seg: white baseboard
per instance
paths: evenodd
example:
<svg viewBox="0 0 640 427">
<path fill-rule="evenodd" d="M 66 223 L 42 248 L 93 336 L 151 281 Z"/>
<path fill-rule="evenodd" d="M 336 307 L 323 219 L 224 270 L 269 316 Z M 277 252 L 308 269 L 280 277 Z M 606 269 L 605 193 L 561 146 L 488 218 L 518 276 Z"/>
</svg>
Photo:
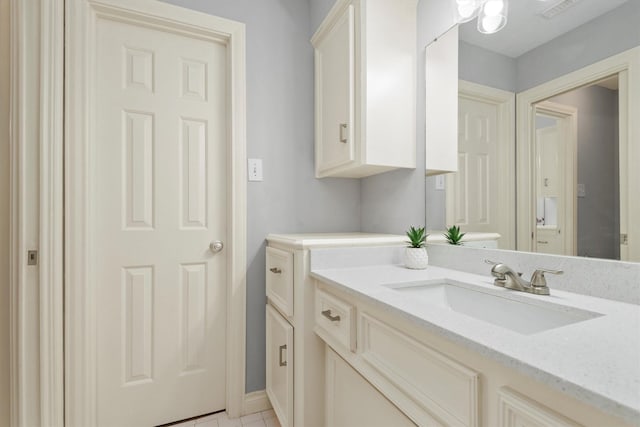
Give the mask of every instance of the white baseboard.
<svg viewBox="0 0 640 427">
<path fill-rule="evenodd" d="M 243 415 L 246 415 L 264 411 L 272 408 L 269 400 L 265 390 L 257 391 L 245 394 L 243 405 Z"/>
</svg>

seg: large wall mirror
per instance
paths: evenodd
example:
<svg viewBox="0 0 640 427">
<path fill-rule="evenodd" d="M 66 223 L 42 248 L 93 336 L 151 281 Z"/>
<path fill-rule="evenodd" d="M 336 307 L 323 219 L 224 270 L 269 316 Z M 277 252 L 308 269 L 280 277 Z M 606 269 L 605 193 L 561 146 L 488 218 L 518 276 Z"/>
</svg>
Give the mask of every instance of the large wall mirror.
<svg viewBox="0 0 640 427">
<path fill-rule="evenodd" d="M 561 1 L 511 0 L 507 26 L 497 33 L 488 35 L 478 32 L 476 21 L 459 25 L 458 171 L 446 175 L 444 188 L 440 177 L 427 177 L 427 227 L 431 230 L 442 230 L 451 225 L 458 225 L 466 232 L 499 232 L 498 248 L 633 261 L 640 262 L 640 202 L 640 126 L 638 116 L 640 112 L 640 0 L 599 0 Z"/>
</svg>

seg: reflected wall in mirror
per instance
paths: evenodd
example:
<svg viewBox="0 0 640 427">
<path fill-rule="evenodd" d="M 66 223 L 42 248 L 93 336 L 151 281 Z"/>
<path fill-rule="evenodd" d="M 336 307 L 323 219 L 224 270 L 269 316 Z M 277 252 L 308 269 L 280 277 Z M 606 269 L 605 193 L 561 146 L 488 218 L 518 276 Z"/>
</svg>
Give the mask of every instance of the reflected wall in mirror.
<svg viewBox="0 0 640 427">
<path fill-rule="evenodd" d="M 640 217 L 640 206 L 631 195 L 640 193 L 640 177 L 630 163 L 638 163 L 640 130 L 633 120 L 626 121 L 618 106 L 623 105 L 626 114 L 638 113 L 638 65 L 640 61 L 640 0 L 582 0 L 552 18 L 543 17 L 544 12 L 558 3 L 524 0 L 511 4 L 509 24 L 500 33 L 483 35 L 467 24 L 460 25 L 459 58 L 459 171 L 447 176 L 445 190 L 436 190 L 434 177 L 427 178 L 427 225 L 432 231 L 459 224 L 464 231 L 491 231 L 500 233 L 499 248 L 625 260 L 640 261 L 640 228 L 633 219 Z M 595 64 L 612 64 L 622 55 L 635 65 L 594 71 Z M 517 109 L 508 100 L 517 96 Z"/>
</svg>

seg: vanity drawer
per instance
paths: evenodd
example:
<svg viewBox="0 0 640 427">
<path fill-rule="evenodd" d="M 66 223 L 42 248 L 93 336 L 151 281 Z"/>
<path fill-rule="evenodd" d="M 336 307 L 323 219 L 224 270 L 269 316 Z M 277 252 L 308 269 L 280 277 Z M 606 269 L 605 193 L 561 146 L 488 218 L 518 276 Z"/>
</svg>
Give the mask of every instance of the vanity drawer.
<svg viewBox="0 0 640 427">
<path fill-rule="evenodd" d="M 356 319 L 354 306 L 316 287 L 315 304 L 315 332 L 329 343 L 336 343 L 354 352 L 356 351 Z"/>
<path fill-rule="evenodd" d="M 289 317 L 293 316 L 293 299 L 294 289 L 293 282 L 293 253 L 270 247 L 266 247 L 266 294 L 273 305 L 285 315 Z"/>
<path fill-rule="evenodd" d="M 475 427 L 479 425 L 479 374 L 454 360 L 414 339 L 396 329 L 362 312 L 358 321 L 360 327 L 359 350 L 365 363 L 373 368 L 369 378 L 374 383 L 382 382 L 389 384 L 403 395 L 410 396 L 413 403 L 408 403 L 415 420 L 421 420 L 418 424 L 455 426 L 464 427 Z"/>
</svg>

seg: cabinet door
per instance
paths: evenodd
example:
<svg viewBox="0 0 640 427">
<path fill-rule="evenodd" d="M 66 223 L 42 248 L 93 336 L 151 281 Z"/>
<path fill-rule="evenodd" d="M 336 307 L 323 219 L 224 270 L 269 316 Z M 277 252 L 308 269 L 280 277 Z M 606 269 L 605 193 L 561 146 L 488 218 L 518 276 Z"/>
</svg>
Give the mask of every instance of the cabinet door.
<svg viewBox="0 0 640 427">
<path fill-rule="evenodd" d="M 415 424 L 356 371 L 331 349 L 326 345 L 326 425 L 333 427 L 390 427 L 415 426 Z"/>
<path fill-rule="evenodd" d="M 271 306 L 267 304 L 266 311 L 266 392 L 282 427 L 293 426 L 293 327 Z"/>
<path fill-rule="evenodd" d="M 294 281 L 293 276 L 293 253 L 270 247 L 266 247 L 266 294 L 272 304 L 288 317 L 293 316 Z"/>
<path fill-rule="evenodd" d="M 458 163 L 458 33 L 458 27 L 456 26 L 427 46 L 425 54 L 426 108 L 426 175 L 433 175 L 457 171 Z"/>
<path fill-rule="evenodd" d="M 355 159 L 353 118 L 354 114 L 354 51 L 355 47 L 354 6 L 350 4 L 340 16 L 333 27 L 316 47 L 315 57 L 316 71 L 316 172 L 317 176 L 324 176 L 328 170 L 349 163 Z"/>
<path fill-rule="evenodd" d="M 577 427 L 580 425 L 573 421 L 533 401 L 508 388 L 504 387 L 498 391 L 499 397 L 499 427 L 544 427 L 548 426 L 561 427 Z"/>
</svg>

